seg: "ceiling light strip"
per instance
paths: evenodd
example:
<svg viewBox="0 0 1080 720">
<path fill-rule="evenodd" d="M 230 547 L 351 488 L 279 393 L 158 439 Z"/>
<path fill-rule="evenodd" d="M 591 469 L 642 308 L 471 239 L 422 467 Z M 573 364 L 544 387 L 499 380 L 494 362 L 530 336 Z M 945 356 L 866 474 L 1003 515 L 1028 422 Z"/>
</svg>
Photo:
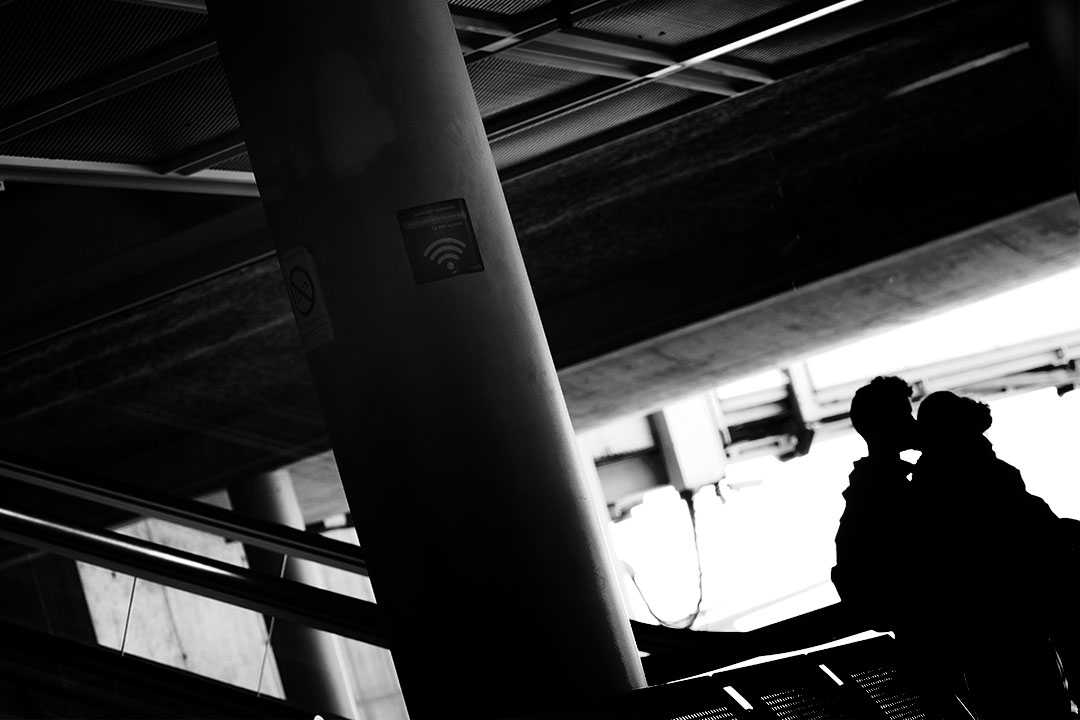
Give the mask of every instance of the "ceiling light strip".
<svg viewBox="0 0 1080 720">
<path fill-rule="evenodd" d="M 723 55 L 856 5 L 866 0 L 841 0 L 806 14 L 722 44 L 709 50 L 593 95 L 557 108 L 543 112 L 489 134 L 489 141 L 494 142 L 526 130 L 546 121 L 577 110 L 583 109 L 656 81 L 668 78 L 682 71 L 709 61 Z"/>
<path fill-rule="evenodd" d="M 810 13 L 722 45 L 700 54 L 648 74 L 643 77 L 653 80 L 657 80 L 693 67 L 782 33 L 865 1 L 863 0 L 843 0 Z"/>
</svg>

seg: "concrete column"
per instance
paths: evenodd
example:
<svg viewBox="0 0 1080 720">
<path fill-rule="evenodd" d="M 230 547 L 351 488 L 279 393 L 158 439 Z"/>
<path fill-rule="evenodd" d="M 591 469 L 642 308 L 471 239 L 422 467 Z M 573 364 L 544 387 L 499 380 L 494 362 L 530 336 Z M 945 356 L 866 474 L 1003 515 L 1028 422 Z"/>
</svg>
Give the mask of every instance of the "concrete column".
<svg viewBox="0 0 1080 720">
<path fill-rule="evenodd" d="M 330 713 L 347 718 L 356 718 L 356 704 L 353 698 L 338 642 L 332 635 L 297 624 L 276 620 L 271 642 L 287 701 L 297 707 L 319 713 Z M 232 483 L 227 490 L 233 511 L 251 518 L 300 529 L 304 529 L 303 515 L 288 471 L 280 470 Z M 275 578 L 282 574 L 283 555 L 248 545 L 245 549 L 250 568 Z M 310 562 L 290 557 L 284 564 L 283 578 L 315 587 L 323 587 L 317 570 Z"/>
<path fill-rule="evenodd" d="M 641 666 L 577 460 L 569 420 L 447 6 L 430 0 L 292 2 L 273 0 L 209 0 L 208 7 L 313 376 L 380 606 L 387 619 L 403 693 L 412 718 L 593 712 L 588 705 L 644 684 Z"/>
</svg>

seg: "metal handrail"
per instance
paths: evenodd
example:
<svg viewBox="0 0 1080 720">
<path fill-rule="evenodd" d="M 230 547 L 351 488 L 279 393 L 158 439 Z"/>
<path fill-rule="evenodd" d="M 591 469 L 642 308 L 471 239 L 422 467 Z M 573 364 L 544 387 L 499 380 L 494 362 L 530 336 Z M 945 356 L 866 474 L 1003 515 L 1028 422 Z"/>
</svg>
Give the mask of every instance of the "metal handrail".
<svg viewBox="0 0 1080 720">
<path fill-rule="evenodd" d="M 195 501 L 117 483 L 109 487 L 30 468 L 0 458 L 0 477 L 26 483 L 41 488 L 144 516 L 162 519 L 187 527 L 212 533 L 264 549 L 316 562 L 363 575 L 368 575 L 366 562 L 360 550 L 354 546 L 289 527 L 247 518 L 233 512 Z"/>
<path fill-rule="evenodd" d="M 268 577 L 249 570 L 107 531 L 55 520 L 0 506 L 0 538 L 118 571 L 317 629 L 326 631 L 382 647 L 388 647 L 381 613 L 375 604 L 291 581 Z"/>
<path fill-rule="evenodd" d="M 631 625 L 639 649 L 651 653 L 642 661 L 649 684 L 667 683 L 759 657 L 800 651 L 859 634 L 871 630 L 867 621 L 840 602 L 771 625 L 745 632 L 695 632 L 668 628 L 632 621 Z"/>
</svg>

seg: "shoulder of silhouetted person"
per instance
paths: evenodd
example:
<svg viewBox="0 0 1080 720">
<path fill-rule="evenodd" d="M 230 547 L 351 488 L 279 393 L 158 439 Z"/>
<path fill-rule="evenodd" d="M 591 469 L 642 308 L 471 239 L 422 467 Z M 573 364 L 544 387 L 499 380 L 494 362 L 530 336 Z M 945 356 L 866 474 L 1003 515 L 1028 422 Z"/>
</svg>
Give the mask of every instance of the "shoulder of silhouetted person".
<svg viewBox="0 0 1080 720">
<path fill-rule="evenodd" d="M 865 478 L 872 478 L 903 479 L 913 470 L 914 465 L 898 457 L 875 457 L 867 456 L 854 461 L 852 471 L 849 476 L 850 479 L 861 480 Z"/>
<path fill-rule="evenodd" d="M 888 503 L 905 501 L 911 488 L 907 478 L 915 466 L 898 458 L 883 458 L 865 457 L 854 462 L 852 471 L 849 475 L 849 486 L 843 493 L 847 503 L 857 502 L 863 499 Z"/>
<path fill-rule="evenodd" d="M 994 481 L 995 485 L 994 490 L 998 492 L 1002 492 L 1011 494 L 1018 493 L 1028 494 L 1025 482 L 1019 469 L 995 457 L 992 462 L 986 463 L 988 478 Z"/>
</svg>

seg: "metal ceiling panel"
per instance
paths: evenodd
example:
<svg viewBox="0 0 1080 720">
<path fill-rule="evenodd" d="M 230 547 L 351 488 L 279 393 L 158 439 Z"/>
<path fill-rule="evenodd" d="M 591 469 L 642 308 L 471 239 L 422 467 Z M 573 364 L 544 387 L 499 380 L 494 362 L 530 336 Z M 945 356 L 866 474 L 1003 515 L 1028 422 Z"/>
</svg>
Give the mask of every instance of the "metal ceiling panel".
<svg viewBox="0 0 1080 720">
<path fill-rule="evenodd" d="M 493 56 L 471 64 L 468 69 L 482 117 L 488 118 L 515 107 L 584 85 L 596 77 L 590 74 L 563 69 L 536 65 L 498 56 Z"/>
<path fill-rule="evenodd" d="M 549 0 L 455 0 L 449 4 L 451 9 L 459 8 L 501 15 L 514 15 L 551 4 Z"/>
<path fill-rule="evenodd" d="M 701 39 L 726 28 L 732 27 L 790 4 L 793 0 L 636 0 L 627 4 L 589 18 L 577 24 L 579 28 L 626 40 L 642 42 L 668 47 L 674 47 Z"/>
<path fill-rule="evenodd" d="M 212 169 L 217 170 L 240 172 L 253 172 L 253 168 L 248 154 L 245 152 L 241 154 L 213 166 Z"/>
<path fill-rule="evenodd" d="M 726 56 L 732 59 L 771 65 L 792 61 L 816 51 L 934 8 L 950 4 L 952 0 L 923 0 L 918 2 L 909 0 L 905 2 L 864 3 L 733 52 Z"/>
<path fill-rule="evenodd" d="M 199 29 L 206 24 L 206 16 L 107 0 L 17 0 L 0 6 L 0 109 L 11 108 L 28 99 L 86 77 L 98 71 L 119 65 L 157 46 Z"/>
<path fill-rule="evenodd" d="M 28 157 L 152 165 L 166 158 L 237 129 L 238 123 L 226 79 L 219 58 L 215 57 L 102 103 L 31 133 L 0 145 L 0 154 Z"/>
<path fill-rule="evenodd" d="M 676 87 L 650 84 L 626 92 L 571 113 L 559 116 L 523 132 L 511 135 L 492 144 L 492 149 L 498 168 L 505 169 L 529 161 L 573 143 L 581 141 L 653 113 L 699 97 L 698 93 Z"/>
</svg>

